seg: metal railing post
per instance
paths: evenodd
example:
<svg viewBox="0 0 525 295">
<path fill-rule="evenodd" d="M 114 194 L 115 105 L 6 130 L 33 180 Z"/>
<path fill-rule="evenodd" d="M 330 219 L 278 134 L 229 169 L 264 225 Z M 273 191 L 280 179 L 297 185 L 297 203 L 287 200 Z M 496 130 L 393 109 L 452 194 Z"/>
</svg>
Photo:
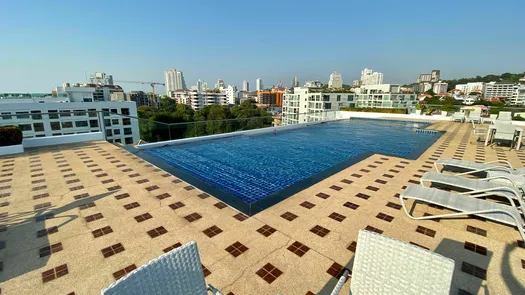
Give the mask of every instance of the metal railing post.
<svg viewBox="0 0 525 295">
<path fill-rule="evenodd" d="M 102 134 L 103 132 L 104 140 L 108 141 L 107 140 L 107 136 L 105 126 L 104 120 L 104 116 L 103 111 L 97 111 L 97 116 L 99 120 L 99 123 Z"/>
</svg>

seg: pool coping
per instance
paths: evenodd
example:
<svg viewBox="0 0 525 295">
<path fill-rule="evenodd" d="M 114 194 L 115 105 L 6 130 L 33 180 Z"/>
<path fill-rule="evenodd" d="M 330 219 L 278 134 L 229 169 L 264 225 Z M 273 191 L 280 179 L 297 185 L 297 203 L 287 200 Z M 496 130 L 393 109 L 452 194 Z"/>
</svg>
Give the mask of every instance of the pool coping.
<svg viewBox="0 0 525 295">
<path fill-rule="evenodd" d="M 122 147 L 128 151 L 182 180 L 228 204 L 228 205 L 249 216 L 252 216 L 271 207 L 276 204 L 317 183 L 355 164 L 360 162 L 373 155 L 381 155 L 406 159 L 411 160 L 416 160 L 442 136 L 446 132 L 442 131 L 436 131 L 439 135 L 434 141 L 430 141 L 419 147 L 405 157 L 401 157 L 396 155 L 371 152 L 362 153 L 315 174 L 307 178 L 292 184 L 282 189 L 267 196 L 263 199 L 250 203 L 245 202 L 236 196 L 216 186 L 210 184 L 188 173 L 168 164 L 155 156 L 149 155 L 142 150 L 130 145 Z M 376 120 L 367 118 L 363 120 Z M 334 122 L 340 120 L 330 120 Z M 428 122 L 419 122 L 423 124 Z"/>
</svg>

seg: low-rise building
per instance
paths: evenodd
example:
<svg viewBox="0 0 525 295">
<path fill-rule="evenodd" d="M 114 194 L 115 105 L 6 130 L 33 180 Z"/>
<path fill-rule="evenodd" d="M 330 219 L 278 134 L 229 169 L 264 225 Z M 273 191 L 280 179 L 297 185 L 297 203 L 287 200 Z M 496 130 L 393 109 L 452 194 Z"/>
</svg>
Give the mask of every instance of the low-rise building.
<svg viewBox="0 0 525 295">
<path fill-rule="evenodd" d="M 517 87 L 516 87 L 514 95 L 509 99 L 510 104 L 518 106 L 525 106 L 525 85 L 521 85 Z"/>
<path fill-rule="evenodd" d="M 159 108 L 159 100 L 154 100 L 152 94 L 153 93 L 146 93 L 142 91 L 132 91 L 127 94 L 127 98 L 128 100 L 136 103 L 137 108 L 141 106 L 146 106 L 150 107 Z"/>
<path fill-rule="evenodd" d="M 485 84 L 484 93 L 483 91 L 485 99 L 486 98 L 497 97 L 505 97 L 509 98 L 513 96 L 515 92 L 518 85 L 513 83 L 497 82 L 490 82 Z"/>
<path fill-rule="evenodd" d="M 434 83 L 433 88 L 432 88 L 434 93 L 437 94 L 446 93 L 448 88 L 448 83 L 439 81 L 439 82 Z"/>
<path fill-rule="evenodd" d="M 414 108 L 418 101 L 416 94 L 410 93 L 402 93 L 400 84 L 380 84 L 378 85 L 365 85 L 356 90 L 355 100 L 349 104 L 351 107 L 368 108 L 405 108 L 410 109 Z"/>
<path fill-rule="evenodd" d="M 467 95 L 471 93 L 472 92 L 483 93 L 485 88 L 485 83 L 483 82 L 470 82 L 466 84 L 457 84 L 455 88 L 456 89 L 463 93 Z"/>
<path fill-rule="evenodd" d="M 188 105 L 195 110 L 199 110 L 203 108 L 208 105 L 215 105 L 213 104 L 222 105 L 228 105 L 228 99 L 225 93 L 221 93 L 221 91 L 209 90 L 210 91 L 187 90 L 180 90 L 172 92 L 172 97 L 179 103 Z"/>
<path fill-rule="evenodd" d="M 137 115 L 136 104 L 132 102 L 100 101 L 89 102 L 79 101 L 71 101 L 67 94 L 61 93 L 55 96 L 42 97 L 29 95 L 24 96 L 0 98 L 0 126 L 15 125 L 22 129 L 24 138 L 57 136 L 95 132 L 104 132 L 108 141 L 115 143 L 132 144 L 140 139 L 138 124 Z"/>
</svg>

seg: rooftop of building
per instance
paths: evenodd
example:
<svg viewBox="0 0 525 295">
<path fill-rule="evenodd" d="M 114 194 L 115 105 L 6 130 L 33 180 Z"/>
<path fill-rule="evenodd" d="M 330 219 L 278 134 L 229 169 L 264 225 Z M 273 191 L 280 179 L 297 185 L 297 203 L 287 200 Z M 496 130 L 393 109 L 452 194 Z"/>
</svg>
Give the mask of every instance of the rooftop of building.
<svg viewBox="0 0 525 295">
<path fill-rule="evenodd" d="M 507 160 L 519 167 L 525 165 L 525 152 L 475 144 L 471 125 L 441 121 L 427 128 L 446 132 L 415 161 L 375 154 L 251 217 L 245 216 L 214 197 L 154 166 L 117 146 L 101 141 L 27 149 L 23 154 L 0 158 L 0 283 L 2 294 L 97 294 L 125 271 L 142 265 L 168 251 L 191 240 L 197 241 L 207 282 L 218 288 L 225 294 L 329 294 L 336 282 L 335 276 L 343 267 L 351 270 L 358 231 L 365 228 L 426 248 L 456 260 L 451 294 L 458 294 L 459 287 L 472 294 L 522 294 L 525 289 L 525 246 L 514 228 L 478 218 L 444 219 L 437 221 L 417 221 L 409 219 L 401 210 L 398 196 L 407 185 L 418 184 L 422 174 L 433 169 L 432 165 L 439 157 L 478 161 Z M 281 272 L 273 282 L 266 281 L 256 273 L 269 262 Z M 418 205 L 414 208 L 417 216 L 441 214 L 449 210 L 434 206 Z M 465 269 L 463 262 L 476 266 L 476 272 Z M 341 293 L 348 294 L 351 278 Z M 241 246 L 238 251 L 231 251 L 231 245 Z"/>
</svg>

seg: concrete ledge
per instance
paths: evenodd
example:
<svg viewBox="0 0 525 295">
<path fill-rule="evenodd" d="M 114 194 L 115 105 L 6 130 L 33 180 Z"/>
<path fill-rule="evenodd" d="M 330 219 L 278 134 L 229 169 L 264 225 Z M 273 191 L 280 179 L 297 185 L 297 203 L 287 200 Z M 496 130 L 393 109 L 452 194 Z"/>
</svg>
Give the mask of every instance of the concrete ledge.
<svg viewBox="0 0 525 295">
<path fill-rule="evenodd" d="M 0 149 L 0 156 L 15 154 L 22 153 L 24 152 L 24 148 L 23 144 L 18 144 L 20 145 L 1 146 Z"/>
<path fill-rule="evenodd" d="M 46 137 L 31 138 L 27 138 L 23 139 L 23 146 L 26 148 L 45 146 L 53 145 L 66 144 L 81 142 L 99 140 L 105 140 L 104 136 L 102 132 L 92 132 L 90 133 L 76 134 L 56 136 Z"/>
<path fill-rule="evenodd" d="M 241 131 L 219 134 L 196 137 L 180 139 L 159 142 L 153 143 L 149 143 L 137 145 L 136 148 L 140 150 L 161 147 L 169 145 L 176 145 L 189 143 L 202 141 L 235 136 L 244 135 L 251 135 L 269 133 L 276 131 L 283 130 L 289 130 L 301 128 L 326 122 L 339 121 L 337 120 L 328 120 L 326 121 L 320 121 L 310 122 L 284 126 L 272 127 Z"/>
</svg>

